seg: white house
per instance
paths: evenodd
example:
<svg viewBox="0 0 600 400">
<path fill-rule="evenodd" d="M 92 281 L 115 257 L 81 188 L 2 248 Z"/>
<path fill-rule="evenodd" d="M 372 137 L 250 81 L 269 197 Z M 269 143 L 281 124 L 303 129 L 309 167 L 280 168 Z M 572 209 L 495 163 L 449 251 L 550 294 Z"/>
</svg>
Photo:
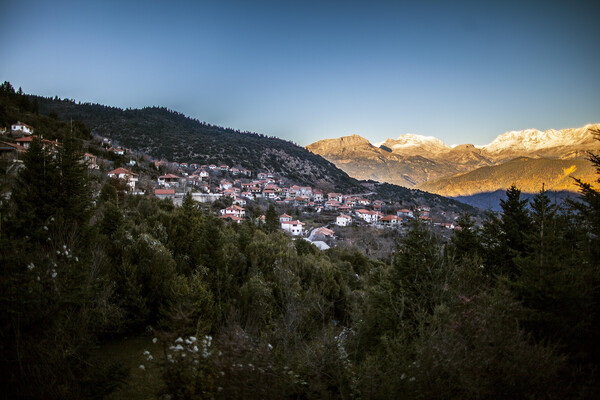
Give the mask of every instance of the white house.
<svg viewBox="0 0 600 400">
<path fill-rule="evenodd" d="M 221 180 L 219 187 L 222 190 L 227 190 L 232 188 L 233 186 L 232 182 L 225 180 Z"/>
<path fill-rule="evenodd" d="M 380 212 L 367 210 L 365 209 L 358 209 L 356 213 L 357 216 L 362 219 L 366 222 L 369 223 L 373 223 L 378 222 L 379 218 L 383 216 Z"/>
<path fill-rule="evenodd" d="M 220 210 L 221 215 L 226 217 L 229 216 L 234 216 L 240 218 L 246 217 L 245 216 L 245 209 L 236 205 L 232 205 L 232 206 Z"/>
<path fill-rule="evenodd" d="M 207 180 L 209 178 L 209 174 L 206 170 L 202 169 L 196 174 L 203 180 Z"/>
<path fill-rule="evenodd" d="M 343 227 L 350 225 L 352 221 L 352 218 L 349 216 L 344 214 L 340 214 L 336 219 L 336 225 Z"/>
<path fill-rule="evenodd" d="M 126 169 L 121 167 L 111 171 L 107 174 L 109 178 L 113 178 L 125 180 L 127 185 L 133 190 L 135 189 L 135 185 L 138 180 L 137 174 L 134 173 Z"/>
<path fill-rule="evenodd" d="M 300 221 L 286 221 L 281 223 L 281 229 L 290 233 L 295 236 L 302 235 L 303 233 L 303 226 L 306 224 Z"/>
<path fill-rule="evenodd" d="M 33 134 L 34 130 L 33 127 L 19 121 L 15 124 L 11 124 L 11 132 L 14 133 L 18 134 L 29 135 Z"/>
</svg>

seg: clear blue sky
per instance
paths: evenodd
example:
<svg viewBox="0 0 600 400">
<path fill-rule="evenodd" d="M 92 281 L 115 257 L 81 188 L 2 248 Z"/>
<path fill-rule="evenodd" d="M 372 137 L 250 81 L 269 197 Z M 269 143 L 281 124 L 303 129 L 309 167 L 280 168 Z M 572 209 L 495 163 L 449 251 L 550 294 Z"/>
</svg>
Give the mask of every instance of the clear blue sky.
<svg viewBox="0 0 600 400">
<path fill-rule="evenodd" d="M 600 2 L 422 1 L 238 1 L 59 1 L 8 0 L 0 2 L 0 50 L 0 78 L 29 93 L 60 97 L 121 107 L 164 106 L 214 124 L 276 136 L 304 145 L 320 139 L 359 134 L 375 143 L 407 132 L 435 136 L 449 144 L 467 143 L 484 144 L 508 130 L 578 127 L 589 122 L 600 122 Z"/>
</svg>

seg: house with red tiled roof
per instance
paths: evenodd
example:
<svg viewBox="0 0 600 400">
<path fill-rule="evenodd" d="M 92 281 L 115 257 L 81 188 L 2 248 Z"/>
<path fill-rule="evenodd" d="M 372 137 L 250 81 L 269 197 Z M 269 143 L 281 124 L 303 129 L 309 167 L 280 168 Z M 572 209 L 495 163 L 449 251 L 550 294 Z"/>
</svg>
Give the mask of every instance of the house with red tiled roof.
<svg viewBox="0 0 600 400">
<path fill-rule="evenodd" d="M 10 161 L 19 160 L 22 156 L 27 150 L 23 146 L 16 144 L 8 142 L 0 142 L 0 159 L 8 160 Z"/>
<path fill-rule="evenodd" d="M 394 215 L 387 215 L 379 219 L 379 223 L 383 225 L 394 227 L 394 226 L 398 226 L 402 223 L 402 218 Z"/>
<path fill-rule="evenodd" d="M 168 198 L 169 199 L 173 199 L 175 196 L 175 189 L 155 189 L 154 192 L 155 196 L 159 198 L 160 199 L 164 199 Z"/>
<path fill-rule="evenodd" d="M 129 186 L 133 191 L 138 180 L 138 175 L 127 169 L 121 167 L 111 171 L 107 174 L 109 178 L 121 179 L 126 181 L 127 186 Z"/>
<path fill-rule="evenodd" d="M 232 206 L 220 210 L 221 215 L 224 216 L 235 216 L 241 218 L 245 217 L 245 209 L 236 205 L 232 205 Z"/>
<path fill-rule="evenodd" d="M 288 222 L 293 220 L 292 216 L 288 215 L 284 213 L 285 214 L 280 215 L 279 219 L 281 223 L 282 222 Z"/>
<path fill-rule="evenodd" d="M 314 232 L 313 230 L 312 236 L 313 240 L 322 240 L 328 238 L 333 238 L 334 236 L 334 231 L 325 227 L 316 228 Z"/>
<path fill-rule="evenodd" d="M 357 217 L 363 220 L 368 223 L 374 223 L 378 221 L 384 215 L 380 213 L 380 212 L 367 210 L 365 209 L 360 209 L 356 211 L 356 213 Z"/>
<path fill-rule="evenodd" d="M 179 183 L 182 178 L 176 175 L 172 174 L 169 173 L 158 177 L 158 184 L 159 186 L 168 188 L 172 187 L 179 186 Z"/>
<path fill-rule="evenodd" d="M 90 153 L 84 153 L 83 157 L 84 161 L 85 162 L 86 162 L 89 169 L 99 169 L 99 167 L 97 164 L 97 156 L 94 155 Z"/>
</svg>

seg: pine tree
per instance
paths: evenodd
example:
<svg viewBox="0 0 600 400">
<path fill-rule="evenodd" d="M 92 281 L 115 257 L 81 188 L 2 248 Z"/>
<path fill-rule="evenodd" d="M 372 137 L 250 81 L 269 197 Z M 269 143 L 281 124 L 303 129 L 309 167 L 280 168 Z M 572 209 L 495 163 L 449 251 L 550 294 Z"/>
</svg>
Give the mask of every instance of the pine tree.
<svg viewBox="0 0 600 400">
<path fill-rule="evenodd" d="M 31 144 L 23 159 L 24 168 L 19 172 L 11 197 L 13 212 L 12 217 L 8 222 L 12 234 L 18 237 L 28 236 L 41 238 L 43 227 L 51 217 L 55 216 L 59 205 L 57 201 L 59 176 L 56 159 L 44 149 L 40 140 L 36 136 Z"/>
<path fill-rule="evenodd" d="M 500 202 L 501 207 L 503 212 L 501 218 L 497 218 L 492 214 L 488 214 L 488 217 L 484 224 L 482 232 L 482 241 L 486 254 L 486 265 L 491 273 L 506 276 L 513 279 L 518 273 L 514 260 L 516 257 L 520 257 L 524 255 L 527 249 L 525 238 L 529 233 L 531 229 L 531 220 L 527 208 L 527 200 L 521 200 L 521 191 L 513 184 L 506 192 L 507 199 Z"/>
<path fill-rule="evenodd" d="M 67 137 L 58 153 L 58 164 L 60 172 L 59 181 L 59 192 L 56 200 L 60 208 L 62 208 L 62 214 L 66 221 L 75 223 L 81 226 L 88 220 L 91 203 L 91 196 L 88 175 L 88 170 L 80 150 L 80 143 L 75 139 L 71 137 Z"/>
<path fill-rule="evenodd" d="M 274 204 L 270 204 L 268 209 L 265 215 L 265 230 L 269 233 L 276 232 L 279 227 L 279 219 L 276 211 L 273 205 Z"/>
<path fill-rule="evenodd" d="M 457 224 L 460 229 L 456 229 L 452 238 L 451 243 L 454 251 L 454 255 L 459 259 L 466 257 L 476 256 L 481 254 L 481 245 L 477 233 L 474 228 L 474 224 L 469 213 L 463 213 L 457 221 Z"/>
</svg>

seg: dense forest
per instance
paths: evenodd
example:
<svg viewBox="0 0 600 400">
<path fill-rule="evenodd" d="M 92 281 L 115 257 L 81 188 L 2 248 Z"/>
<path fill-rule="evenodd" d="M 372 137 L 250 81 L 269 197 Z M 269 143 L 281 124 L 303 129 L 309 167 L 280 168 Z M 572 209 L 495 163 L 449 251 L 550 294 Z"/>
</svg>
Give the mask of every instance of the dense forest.
<svg viewBox="0 0 600 400">
<path fill-rule="evenodd" d="M 542 189 L 529 203 L 515 186 L 507 189 L 500 216 L 490 214 L 481 228 L 474 227 L 470 215 L 464 214 L 453 237 L 447 242 L 415 218 L 390 259 L 369 258 L 358 250 L 333 248 L 323 252 L 304 240 L 294 240 L 267 224 L 227 224 L 187 197 L 180 208 L 152 197 L 127 195 L 117 181 L 106 181 L 98 194 L 92 192 L 85 165 L 81 161 L 81 138 L 66 131 L 58 153 L 49 154 L 36 139 L 22 160 L 24 165 L 0 209 L 0 356 L 3 396 L 10 398 L 102 398 L 116 392 L 132 379 L 132 371 L 120 362 L 100 362 L 97 349 L 109 342 L 141 334 L 162 347 L 160 352 L 140 353 L 140 369 L 158 372 L 160 398 L 183 399 L 273 398 L 456 399 L 595 398 L 598 392 L 600 269 L 600 192 L 588 183 L 580 181 L 581 198 L 558 207 Z M 600 155 L 589 156 L 600 175 Z"/>
</svg>

